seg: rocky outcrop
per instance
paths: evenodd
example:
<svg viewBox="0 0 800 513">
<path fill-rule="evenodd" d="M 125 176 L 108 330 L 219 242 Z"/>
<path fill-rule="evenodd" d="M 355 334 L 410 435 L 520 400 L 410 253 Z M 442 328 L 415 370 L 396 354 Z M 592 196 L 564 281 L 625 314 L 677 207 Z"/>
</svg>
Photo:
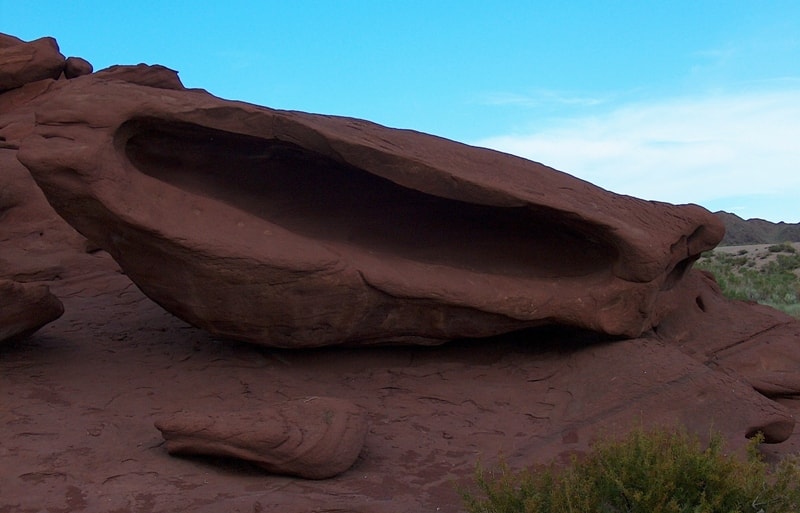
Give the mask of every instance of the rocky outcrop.
<svg viewBox="0 0 800 513">
<path fill-rule="evenodd" d="M 16 38 L 0 34 L 0 76 L 14 76 L 18 87 L 0 93 L 0 277 L 22 282 L 42 281 L 66 276 L 77 259 L 81 258 L 86 241 L 55 213 L 27 170 L 15 157 L 22 140 L 33 132 L 35 124 L 35 113 L 41 101 L 57 83 L 65 64 L 63 57 L 51 55 L 48 60 L 40 57 L 25 60 L 36 72 L 27 71 L 19 62 L 9 59 L 9 49 L 14 51 L 13 55 L 37 55 L 36 48 L 43 47 L 57 53 L 57 47 L 50 37 L 31 43 L 25 43 Z M 54 61 L 52 65 L 36 64 L 42 60 Z M 46 73 L 39 72 L 46 68 L 51 69 Z"/>
<path fill-rule="evenodd" d="M 324 479 L 336 476 L 350 468 L 356 460 L 364 444 L 368 428 L 366 413 L 351 402 L 340 399 L 320 397 L 307 397 L 286 402 L 267 410 L 226 412 L 216 412 L 209 414 L 182 412 L 157 421 L 156 426 L 163 434 L 168 452 L 177 455 L 198 455 L 232 457 L 252 462 L 272 473 L 294 475 L 310 479 Z"/>
<path fill-rule="evenodd" d="M 89 62 L 84 59 L 77 57 L 65 58 L 60 52 L 56 40 L 51 37 L 44 37 L 27 43 L 16 37 L 0 33 L 0 92 L 17 88 L 29 83 L 50 79 L 57 79 L 63 75 L 67 80 L 91 73 L 93 68 Z"/>
<path fill-rule="evenodd" d="M 161 65 L 150 65 L 140 64 L 133 66 L 127 66 L 115 65 L 98 72 L 98 76 L 105 80 L 118 80 L 134 84 L 146 86 L 160 89 L 181 90 L 186 90 L 179 78 L 177 72 Z"/>
<path fill-rule="evenodd" d="M 33 131 L 36 103 L 64 73 L 76 77 L 91 72 L 91 65 L 83 59 L 72 58 L 65 60 L 53 38 L 46 37 L 28 43 L 10 35 L 0 34 L 0 342 L 24 338 L 48 323 L 60 317 L 64 311 L 62 303 L 51 293 L 46 285 L 29 282 L 51 280 L 64 274 L 65 268 L 81 251 L 86 240 L 56 215 L 26 169 L 16 160 L 16 152 L 22 139 Z"/>
<path fill-rule="evenodd" d="M 12 36 L 0 34 L 0 92 L 16 88 L 35 81 L 58 78 L 65 66 L 65 57 L 60 53 L 56 40 L 50 37 L 41 38 L 29 43 Z"/>
<path fill-rule="evenodd" d="M 0 279 L 0 343 L 10 340 L 23 338 L 31 334 L 46 324 L 60 317 L 64 311 L 62 303 L 53 295 L 45 285 L 27 285 L 8 280 Z"/>
<path fill-rule="evenodd" d="M 36 132 L 24 140 L 18 154 L 59 214 L 90 240 L 109 252 L 145 293 L 173 314 L 215 334 L 271 346 L 296 348 L 340 344 L 436 344 L 460 337 L 484 337 L 543 324 L 565 324 L 618 336 L 636 337 L 660 322 L 659 297 L 680 280 L 695 258 L 722 239 L 722 225 L 701 207 L 668 205 L 617 195 L 535 162 L 411 131 L 391 129 L 361 120 L 281 111 L 221 100 L 202 91 L 157 89 L 132 78 L 151 72 L 141 66 L 135 70 L 116 69 L 126 83 L 102 72 L 61 83 L 36 110 Z"/>
</svg>

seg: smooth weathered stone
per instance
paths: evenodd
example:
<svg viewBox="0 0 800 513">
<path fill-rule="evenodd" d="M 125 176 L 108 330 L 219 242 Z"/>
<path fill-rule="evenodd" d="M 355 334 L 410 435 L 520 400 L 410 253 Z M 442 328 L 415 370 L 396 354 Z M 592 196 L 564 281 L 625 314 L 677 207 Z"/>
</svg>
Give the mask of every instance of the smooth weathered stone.
<svg viewBox="0 0 800 513">
<path fill-rule="evenodd" d="M 133 66 L 115 65 L 97 72 L 98 74 L 97 78 L 119 80 L 150 87 L 162 89 L 181 90 L 185 89 L 178 76 L 177 72 L 161 65 L 151 65 L 140 64 Z"/>
<path fill-rule="evenodd" d="M 29 285 L 8 280 L 0 279 L 0 343 L 9 340 L 23 338 L 31 334 L 43 326 L 60 317 L 64 311 L 62 303 L 51 293 L 46 285 Z"/>
<path fill-rule="evenodd" d="M 65 77 L 68 79 L 76 78 L 84 75 L 91 74 L 93 70 L 93 66 L 87 60 L 77 57 L 68 57 L 65 62 L 64 73 Z"/>
<path fill-rule="evenodd" d="M 182 412 L 157 421 L 156 426 L 163 434 L 169 454 L 223 456 L 250 461 L 273 473 L 294 475 L 311 479 L 325 479 L 338 475 L 350 468 L 356 460 L 363 446 L 368 429 L 367 414 L 357 406 L 346 400 L 322 397 L 308 397 L 285 402 L 265 410 L 203 413 Z"/>
</svg>

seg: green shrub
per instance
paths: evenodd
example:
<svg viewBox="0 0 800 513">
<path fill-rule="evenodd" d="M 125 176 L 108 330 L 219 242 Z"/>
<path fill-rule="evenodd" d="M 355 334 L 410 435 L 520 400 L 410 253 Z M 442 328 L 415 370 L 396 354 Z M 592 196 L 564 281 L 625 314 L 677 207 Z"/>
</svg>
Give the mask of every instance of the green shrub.
<svg viewBox="0 0 800 513">
<path fill-rule="evenodd" d="M 604 441 L 595 445 L 590 453 L 582 459 L 574 458 L 566 468 L 552 465 L 518 473 L 511 472 L 504 464 L 495 473 L 477 469 L 474 490 L 461 492 L 468 513 L 796 513 L 800 511 L 800 466 L 793 460 L 786 460 L 771 473 L 758 454 L 757 445 L 764 439 L 757 437 L 749 444 L 747 460 L 724 454 L 721 436 L 713 435 L 707 448 L 703 449 L 698 439 L 684 431 L 646 430 L 638 429 L 621 441 Z"/>
<path fill-rule="evenodd" d="M 784 243 L 772 245 L 768 247 L 769 252 L 777 253 L 782 252 L 795 253 L 796 251 L 792 244 L 788 242 L 784 242 Z"/>
<path fill-rule="evenodd" d="M 791 271 L 800 268 L 800 254 L 793 254 L 789 255 L 781 254 L 776 255 L 776 261 L 767 264 L 767 272 L 778 272 Z"/>
<path fill-rule="evenodd" d="M 732 299 L 758 302 L 786 312 L 797 317 L 798 307 L 800 303 L 800 277 L 797 272 L 800 267 L 800 254 L 794 253 L 775 255 L 775 260 L 767 263 L 758 269 L 751 258 L 735 256 L 722 252 L 714 252 L 703 256 L 695 265 L 699 268 L 711 272 L 715 277 L 724 295 Z M 791 245 L 785 245 L 793 249 Z"/>
</svg>

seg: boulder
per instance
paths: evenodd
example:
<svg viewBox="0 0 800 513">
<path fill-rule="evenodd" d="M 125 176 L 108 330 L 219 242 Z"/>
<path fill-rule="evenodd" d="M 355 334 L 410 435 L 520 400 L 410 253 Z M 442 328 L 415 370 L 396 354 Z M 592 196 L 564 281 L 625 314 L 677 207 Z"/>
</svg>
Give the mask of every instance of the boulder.
<svg viewBox="0 0 800 513">
<path fill-rule="evenodd" d="M 60 317 L 64 311 L 62 303 L 51 293 L 46 285 L 28 285 L 8 280 L 0 279 L 0 343 L 7 341 L 26 337 L 48 323 Z"/>
<path fill-rule="evenodd" d="M 392 129 L 357 119 L 275 110 L 216 98 L 201 90 L 156 89 L 149 76 L 165 72 L 140 66 L 93 74 L 60 83 L 37 107 L 35 132 L 24 139 L 16 157 L 27 167 L 56 211 L 83 235 L 110 253 L 143 292 L 175 315 L 214 334 L 269 346 L 293 348 L 345 344 L 437 344 L 456 338 L 490 336 L 545 324 L 569 325 L 615 336 L 636 337 L 657 325 L 666 313 L 661 298 L 680 281 L 700 253 L 714 247 L 723 236 L 723 225 L 709 212 L 696 205 L 675 206 L 618 195 L 536 162 L 412 131 Z"/>
<path fill-rule="evenodd" d="M 27 43 L 15 37 L 0 33 L 0 92 L 19 87 L 31 82 L 47 79 L 57 79 L 63 71 L 65 64 L 65 58 L 60 52 L 55 39 L 46 37 Z"/>
<path fill-rule="evenodd" d="M 93 67 L 89 62 L 84 59 L 77 57 L 68 57 L 65 62 L 64 74 L 67 79 L 75 78 L 92 73 Z"/>
<path fill-rule="evenodd" d="M 230 457 L 250 461 L 272 473 L 293 475 L 310 479 L 326 479 L 342 473 L 354 464 L 364 444 L 368 429 L 367 416 L 363 410 L 346 400 L 321 397 L 309 397 L 285 402 L 267 410 L 203 413 L 181 412 L 159 420 L 155 424 L 165 438 L 168 453 L 179 455 L 200 455 Z"/>
</svg>

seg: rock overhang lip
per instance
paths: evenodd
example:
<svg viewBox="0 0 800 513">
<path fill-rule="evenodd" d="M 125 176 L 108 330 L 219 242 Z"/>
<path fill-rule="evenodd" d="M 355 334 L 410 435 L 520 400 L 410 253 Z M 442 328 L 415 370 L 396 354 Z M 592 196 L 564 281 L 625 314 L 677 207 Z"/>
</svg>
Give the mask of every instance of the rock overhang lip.
<svg viewBox="0 0 800 513">
<path fill-rule="evenodd" d="M 587 182 L 571 177 L 571 188 L 559 183 L 567 175 L 544 165 L 484 148 L 479 148 L 408 130 L 392 129 L 357 119 L 275 110 L 217 98 L 203 91 L 158 90 L 158 102 L 153 102 L 145 88 L 113 80 L 97 80 L 88 88 L 97 107 L 90 112 L 63 104 L 36 112 L 39 125 L 85 123 L 91 126 L 119 126 L 134 118 L 149 117 L 169 122 L 183 122 L 249 137 L 280 138 L 289 142 L 301 140 L 307 149 L 351 164 L 404 186 L 423 188 L 432 195 L 482 204 L 501 206 L 538 205 L 593 225 L 605 233 L 609 243 L 620 248 L 623 258 L 630 260 L 620 271 L 624 280 L 648 282 L 670 265 L 669 246 L 697 230 L 697 222 L 676 223 L 677 228 L 668 244 L 654 240 L 647 233 L 657 219 L 631 219 L 624 212 L 650 202 L 616 194 L 611 201 L 602 197 L 607 192 Z M 721 237 L 722 225 L 702 207 L 691 206 L 695 218 L 702 210 L 705 215 L 702 224 L 710 234 L 697 253 L 713 248 Z M 141 95 L 136 111 L 104 115 L 103 104 L 112 104 L 117 95 Z M 570 189 L 577 186 L 592 194 L 592 202 L 576 201 L 583 196 Z M 672 217 L 687 219 L 682 207 L 669 206 L 676 211 Z M 617 236 L 620 230 L 638 234 L 634 239 Z M 444 157 L 436 149 L 442 142 L 450 148 Z M 524 178 L 534 170 L 538 174 L 535 182 Z M 399 163 L 396 156 L 404 153 L 410 157 Z M 408 169 L 410 160 L 418 166 L 411 173 Z M 420 184 L 418 177 L 425 174 L 426 183 Z M 503 168 L 497 166 L 497 158 L 503 159 Z M 81 77 L 70 82 L 77 82 L 90 77 Z"/>
</svg>

